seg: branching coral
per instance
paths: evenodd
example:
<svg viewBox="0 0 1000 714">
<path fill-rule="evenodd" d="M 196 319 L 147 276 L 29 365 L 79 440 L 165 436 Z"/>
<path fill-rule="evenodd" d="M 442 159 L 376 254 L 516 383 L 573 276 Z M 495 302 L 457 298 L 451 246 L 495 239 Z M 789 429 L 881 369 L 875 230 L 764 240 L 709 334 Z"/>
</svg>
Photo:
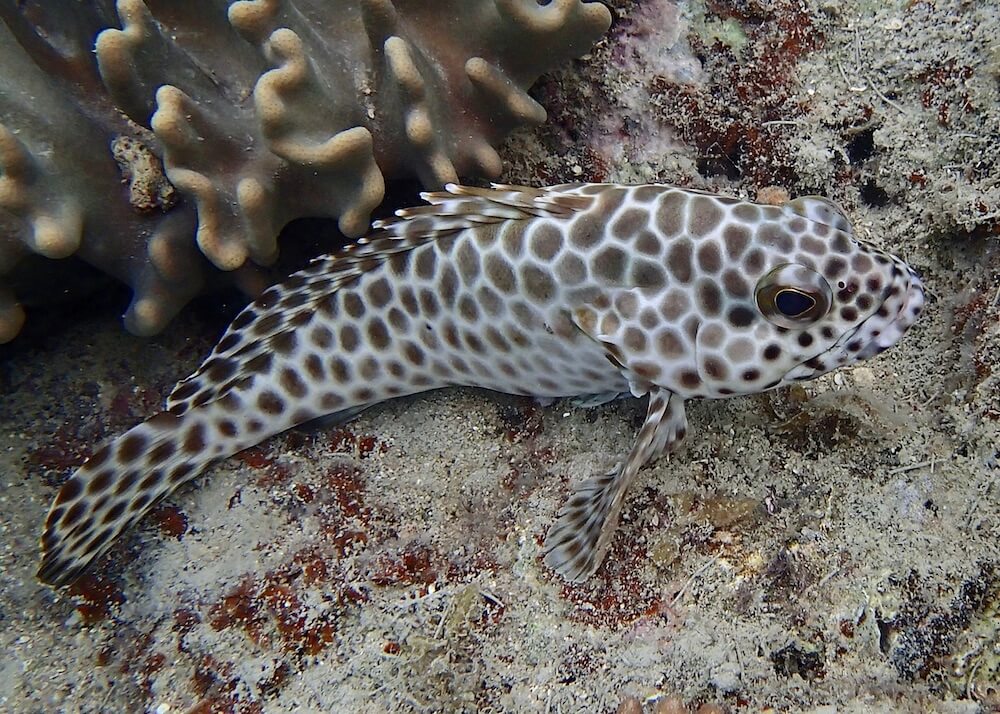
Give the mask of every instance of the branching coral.
<svg viewBox="0 0 1000 714">
<path fill-rule="evenodd" d="M 344 235 L 356 238 L 367 229 L 369 213 L 382 201 L 385 178 L 416 176 L 429 188 L 466 176 L 497 177 L 502 167 L 493 146 L 515 126 L 545 121 L 545 110 L 524 91 L 546 68 L 587 51 L 608 26 L 611 16 L 602 3 L 582 0 L 353 0 L 240 0 L 177 4 L 163 0 L 120 0 L 68 5 L 0 0 L 0 185 L 0 342 L 14 337 L 24 316 L 10 288 L 20 259 L 31 252 L 55 259 L 76 255 L 132 286 L 135 295 L 125 321 L 129 330 L 143 335 L 158 331 L 202 287 L 211 264 L 249 282 L 255 265 L 267 265 L 277 257 L 277 231 L 298 216 L 335 216 Z"/>
</svg>

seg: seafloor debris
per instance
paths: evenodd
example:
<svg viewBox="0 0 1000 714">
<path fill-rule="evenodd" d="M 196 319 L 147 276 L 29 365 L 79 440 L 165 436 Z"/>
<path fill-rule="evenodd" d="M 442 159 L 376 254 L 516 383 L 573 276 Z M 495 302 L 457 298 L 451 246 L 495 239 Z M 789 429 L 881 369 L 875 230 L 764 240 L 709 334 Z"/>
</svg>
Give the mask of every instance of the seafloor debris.
<svg viewBox="0 0 1000 714">
<path fill-rule="evenodd" d="M 49 260 L 75 256 L 132 286 L 134 295 L 124 323 L 135 334 L 156 333 L 201 288 L 213 264 L 253 291 L 255 265 L 269 265 L 277 256 L 276 234 L 287 221 L 300 216 L 335 216 L 343 233 L 354 238 L 366 231 L 370 213 L 382 200 L 385 177 L 416 176 L 429 188 L 466 176 L 497 177 L 502 165 L 493 146 L 515 126 L 543 122 L 546 111 L 524 91 L 545 69 L 587 52 L 610 24 L 610 13 L 602 3 L 582 0 L 441 0 L 430 4 L 373 0 L 309 3 L 298 0 L 180 3 L 134 0 L 75 4 L 1 1 L 0 8 L 0 218 L 0 343 L 15 337 L 25 316 L 16 296 L 20 285 L 42 281 L 61 289 Z"/>
<path fill-rule="evenodd" d="M 984 644 L 995 632 L 995 612 L 1000 589 L 995 564 L 987 561 L 980 564 L 978 570 L 962 581 L 955 595 L 946 606 L 934 601 L 939 599 L 928 593 L 917 572 L 911 572 L 902 585 L 906 598 L 892 614 L 876 608 L 875 615 L 880 634 L 880 646 L 902 678 L 909 680 L 936 677 L 943 680 L 961 670 L 959 645 L 970 651 L 986 651 Z M 992 662 L 980 671 L 984 679 L 977 678 L 972 668 L 958 688 L 979 681 L 988 681 L 996 664 Z"/>
<path fill-rule="evenodd" d="M 694 21 L 690 38 L 693 50 L 704 60 L 707 85 L 689 84 L 667 76 L 654 78 L 651 88 L 654 106 L 681 138 L 698 148 L 698 171 L 704 176 L 747 177 L 755 187 L 794 185 L 796 177 L 786 135 L 788 126 L 806 111 L 797 95 L 796 67 L 801 58 L 822 46 L 824 39 L 807 10 L 796 0 L 779 0 L 773 3 L 739 2 L 716 0 L 705 4 L 710 12 Z"/>
</svg>

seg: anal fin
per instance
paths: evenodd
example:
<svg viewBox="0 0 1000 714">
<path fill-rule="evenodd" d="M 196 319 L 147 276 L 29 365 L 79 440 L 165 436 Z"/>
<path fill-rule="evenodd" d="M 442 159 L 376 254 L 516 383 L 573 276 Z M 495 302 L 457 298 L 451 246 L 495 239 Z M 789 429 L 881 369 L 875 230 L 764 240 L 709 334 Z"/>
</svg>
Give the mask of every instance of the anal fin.
<svg viewBox="0 0 1000 714">
<path fill-rule="evenodd" d="M 607 404 L 622 398 L 632 396 L 631 392 L 608 391 L 599 393 L 579 395 L 570 399 L 570 405 L 576 408 L 592 409 Z"/>
<path fill-rule="evenodd" d="M 306 433 L 318 432 L 340 426 L 350 422 L 359 417 L 362 412 L 371 407 L 373 403 L 367 403 L 362 405 L 348 408 L 313 418 L 294 427 L 298 431 Z"/>
</svg>

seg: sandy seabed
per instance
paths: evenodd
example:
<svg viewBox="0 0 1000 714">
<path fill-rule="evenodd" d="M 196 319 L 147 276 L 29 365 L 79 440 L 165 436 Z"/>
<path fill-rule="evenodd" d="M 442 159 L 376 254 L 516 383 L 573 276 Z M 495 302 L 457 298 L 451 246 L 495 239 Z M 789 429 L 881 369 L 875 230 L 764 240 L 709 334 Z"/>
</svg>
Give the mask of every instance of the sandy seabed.
<svg viewBox="0 0 1000 714">
<path fill-rule="evenodd" d="M 226 310 L 191 312 L 153 341 L 128 336 L 112 310 L 81 311 L 0 351 L 0 498 L 4 515 L 0 540 L 0 709 L 13 712 L 356 711 L 633 712 L 696 711 L 929 712 L 1000 712 L 1000 243 L 1000 3 L 982 2 L 615 0 L 616 25 L 591 55 L 540 81 L 534 93 L 551 110 L 548 125 L 507 141 L 505 181 L 538 185 L 575 180 L 676 183 L 752 198 L 768 187 L 829 195 L 846 206 L 861 237 L 903 256 L 923 274 L 931 298 L 927 313 L 900 345 L 873 361 L 790 390 L 689 406 L 690 435 L 680 453 L 645 470 L 604 568 L 583 587 L 566 587 L 541 565 L 539 544 L 571 484 L 605 468 L 628 449 L 645 407 L 634 399 L 587 410 L 470 390 L 451 390 L 380 405 L 344 427 L 291 432 L 220 464 L 174 496 L 69 593 L 56 594 L 34 581 L 40 525 L 57 485 L 98 443 L 154 412 L 173 383 L 196 367 L 224 325 Z"/>
</svg>

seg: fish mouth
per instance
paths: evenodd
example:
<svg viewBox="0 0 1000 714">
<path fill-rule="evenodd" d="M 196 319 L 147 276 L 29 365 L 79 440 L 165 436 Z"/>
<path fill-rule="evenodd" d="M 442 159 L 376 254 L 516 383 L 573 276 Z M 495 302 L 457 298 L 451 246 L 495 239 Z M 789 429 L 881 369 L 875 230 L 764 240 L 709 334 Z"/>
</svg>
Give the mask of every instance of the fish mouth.
<svg viewBox="0 0 1000 714">
<path fill-rule="evenodd" d="M 834 369 L 852 365 L 875 356 L 895 345 L 918 318 L 924 307 L 926 301 L 924 288 L 920 276 L 900 259 L 892 257 L 898 268 L 894 281 L 895 291 L 892 284 L 888 287 L 880 307 L 857 326 L 840 337 L 837 342 L 824 352 L 798 365 L 787 373 L 780 383 L 787 384 L 817 377 Z"/>
<path fill-rule="evenodd" d="M 878 320 L 877 316 L 869 317 L 858 329 L 859 334 L 863 331 L 869 333 L 869 338 L 856 355 L 856 360 L 861 361 L 879 354 L 896 344 L 915 322 L 921 313 L 926 303 L 925 291 L 919 275 L 901 260 L 897 262 L 905 271 L 907 282 L 895 314 L 888 322 L 876 332 L 868 325 L 874 320 Z"/>
</svg>

